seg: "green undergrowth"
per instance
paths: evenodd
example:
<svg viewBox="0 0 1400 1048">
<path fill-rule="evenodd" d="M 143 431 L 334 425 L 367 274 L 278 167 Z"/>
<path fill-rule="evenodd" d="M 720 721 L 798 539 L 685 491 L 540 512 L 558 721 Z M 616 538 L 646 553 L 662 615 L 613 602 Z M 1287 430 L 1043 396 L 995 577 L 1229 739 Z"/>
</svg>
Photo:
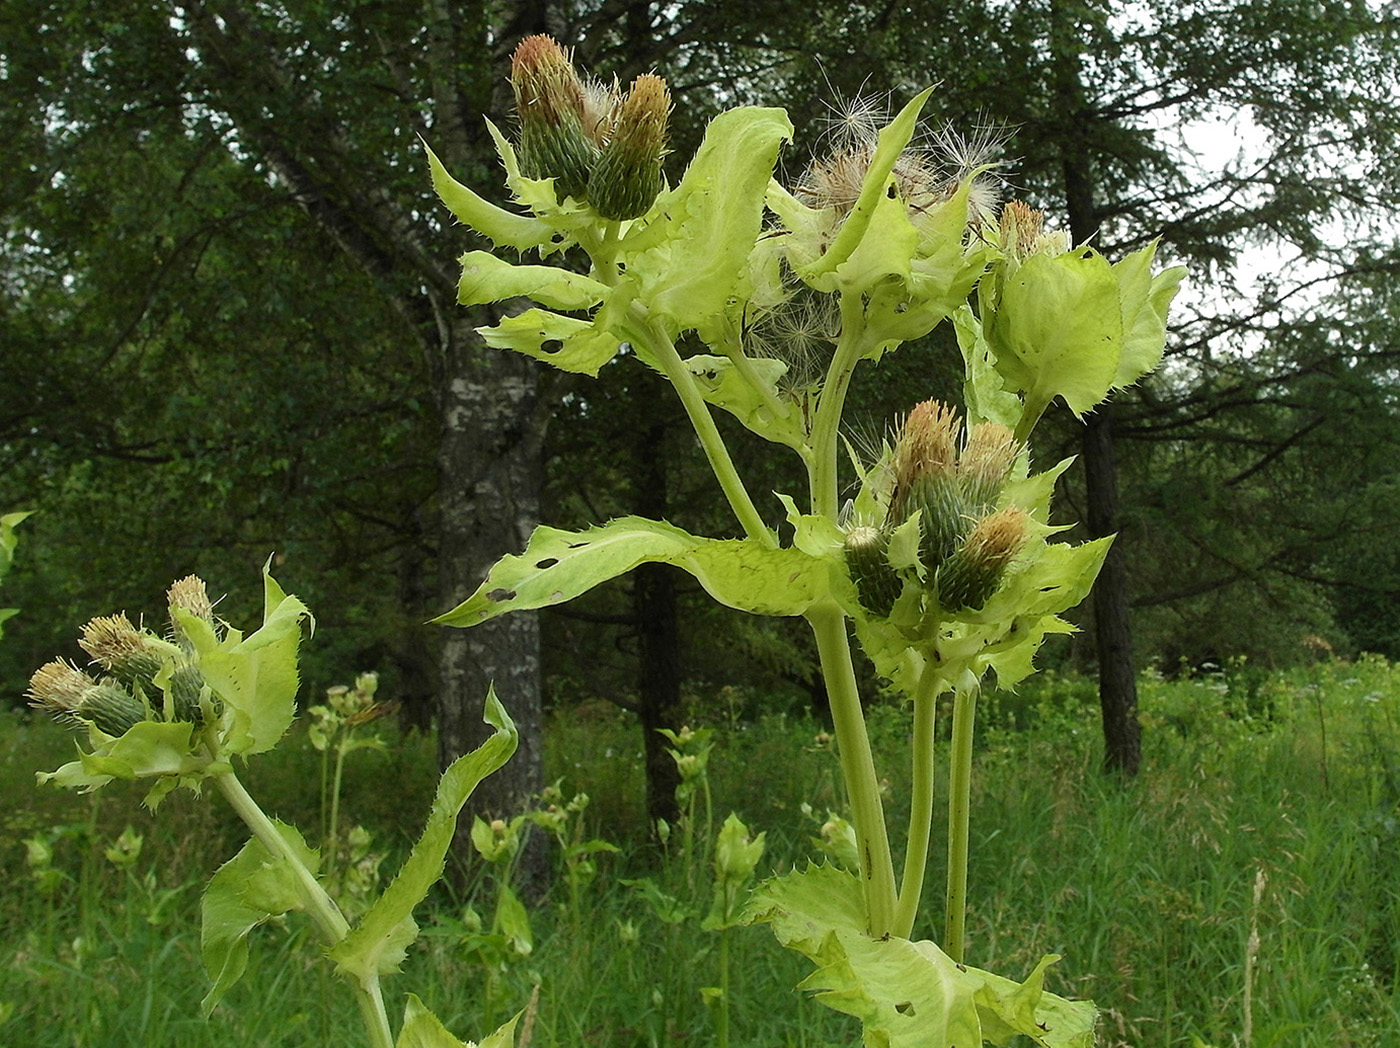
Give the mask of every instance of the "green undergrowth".
<svg viewBox="0 0 1400 1048">
<path fill-rule="evenodd" d="M 1099 1042 L 1106 1047 L 1393 1046 L 1400 1020 L 1400 671 L 1368 659 L 1266 675 L 1238 665 L 1190 680 L 1142 679 L 1143 772 L 1127 785 L 1102 774 L 1095 689 L 1082 679 L 1045 674 L 1014 696 L 983 696 L 974 791 L 968 957 L 981 968 L 1026 973 L 1046 951 L 1065 954 L 1048 979 L 1055 993 L 1093 997 L 1103 1009 Z M 760 875 L 817 857 L 820 826 L 841 804 L 822 723 L 792 714 L 734 722 L 726 705 L 695 703 L 692 724 L 717 728 L 708 770 L 712 805 L 696 805 L 697 843 L 687 856 L 674 832 L 667 854 L 646 843 L 638 729 L 606 704 L 556 712 L 548 730 L 547 773 L 568 795 L 587 791 L 586 832 L 622 847 L 595 859 L 607 871 L 572 898 L 561 881 L 532 911 L 533 948 L 486 974 L 468 953 L 466 907 L 490 914 L 489 890 L 435 896 L 396 992 L 411 986 L 453 1030 L 489 1030 L 538 993 L 531 1045 L 650 1045 L 714 1044 L 714 1020 L 701 989 L 716 982 L 718 937 L 698 930 L 711 899 L 704 830 L 732 810 L 768 838 Z M 0 1044 L 48 1047 L 359 1044 L 354 1019 L 332 1005 L 335 996 L 306 929 L 291 918 L 292 936 L 257 936 L 247 978 L 207 1022 L 198 1016 L 206 984 L 199 958 L 198 895 L 204 880 L 243 843 L 237 821 L 221 807 L 173 794 L 158 825 L 117 787 L 88 798 L 34 786 L 32 772 L 67 759 L 73 744 L 61 729 L 20 712 L 0 715 L 0 877 Z M 734 1045 L 852 1045 L 859 1034 L 841 1015 L 803 1005 L 791 990 L 804 973 L 762 928 L 732 936 Z M 348 762 L 342 816 L 366 826 L 390 870 L 408 845 L 434 788 L 433 740 L 385 731 L 387 750 L 355 752 Z M 315 833 L 320 757 L 299 728 L 286 746 L 251 763 L 245 781 L 270 811 Z M 876 750 L 893 755 L 909 745 L 904 711 L 870 710 Z M 906 782 L 887 782 L 885 799 L 892 823 L 905 819 Z M 935 935 L 936 914 L 929 908 L 915 933 Z"/>
</svg>

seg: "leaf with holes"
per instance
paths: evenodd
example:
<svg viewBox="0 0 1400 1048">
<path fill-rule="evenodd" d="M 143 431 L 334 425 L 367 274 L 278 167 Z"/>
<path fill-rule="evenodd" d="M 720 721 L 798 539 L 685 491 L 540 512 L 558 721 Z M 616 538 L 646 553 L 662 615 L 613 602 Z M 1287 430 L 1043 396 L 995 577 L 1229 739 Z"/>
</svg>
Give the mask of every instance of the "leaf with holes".
<svg viewBox="0 0 1400 1048">
<path fill-rule="evenodd" d="M 753 540 L 721 540 L 694 536 L 668 523 L 628 516 L 578 533 L 546 527 L 537 527 L 523 555 L 502 557 L 477 592 L 434 622 L 463 627 L 475 625 L 510 611 L 535 609 L 565 603 L 603 582 L 619 576 L 646 562 L 670 563 L 690 573 L 719 602 L 750 613 L 783 616 L 799 615 L 828 592 L 831 561 L 791 549 L 775 549 Z"/>
</svg>

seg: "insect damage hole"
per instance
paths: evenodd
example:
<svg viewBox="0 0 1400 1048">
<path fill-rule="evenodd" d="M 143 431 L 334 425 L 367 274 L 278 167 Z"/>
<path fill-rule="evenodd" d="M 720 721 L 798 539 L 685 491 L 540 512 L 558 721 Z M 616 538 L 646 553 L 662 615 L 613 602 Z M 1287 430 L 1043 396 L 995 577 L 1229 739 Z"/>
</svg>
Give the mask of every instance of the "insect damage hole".
<svg viewBox="0 0 1400 1048">
<path fill-rule="evenodd" d="M 559 562 L 558 558 L 548 557 L 536 562 L 535 567 L 542 570 L 551 567 Z"/>
<path fill-rule="evenodd" d="M 517 594 L 514 590 L 503 588 L 498 588 L 491 591 L 486 595 L 488 600 L 499 603 L 511 600 L 515 598 Z"/>
</svg>

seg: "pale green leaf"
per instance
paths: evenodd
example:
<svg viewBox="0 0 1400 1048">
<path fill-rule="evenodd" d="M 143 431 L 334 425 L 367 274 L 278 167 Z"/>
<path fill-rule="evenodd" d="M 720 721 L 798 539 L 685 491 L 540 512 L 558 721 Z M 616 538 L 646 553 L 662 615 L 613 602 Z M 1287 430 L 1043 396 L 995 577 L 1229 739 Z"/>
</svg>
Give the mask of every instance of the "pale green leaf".
<svg viewBox="0 0 1400 1048">
<path fill-rule="evenodd" d="M 404 1021 L 394 1048 L 510 1048 L 514 1043 L 514 1031 L 520 1017 L 519 1013 L 477 1045 L 473 1042 L 463 1042 L 450 1033 L 416 995 L 409 993 L 407 999 Z"/>
<path fill-rule="evenodd" d="M 221 699 L 231 714 L 223 743 L 223 752 L 249 755 L 265 751 L 275 745 L 289 727 L 295 715 L 295 697 L 299 683 L 297 659 L 302 619 L 310 619 L 310 612 L 297 597 L 285 595 L 265 569 L 265 610 L 263 626 L 246 638 L 231 628 L 221 642 L 207 622 L 178 609 L 172 611 L 197 650 L 201 672 L 213 692 Z"/>
<path fill-rule="evenodd" d="M 984 333 L 995 355 L 995 364 L 1011 388 L 1024 391 L 1028 407 L 1037 413 L 1058 395 L 1077 417 L 1087 413 L 1105 398 L 1117 375 L 1123 347 L 1123 331 L 1118 282 L 1108 261 L 1092 250 L 1083 248 L 1057 255 L 1032 254 L 1001 286 L 998 304 L 992 317 L 983 316 Z"/>
<path fill-rule="evenodd" d="M 507 262 L 487 252 L 473 250 L 460 257 L 462 272 L 458 287 L 458 302 L 464 305 L 473 305 L 526 296 L 552 308 L 568 310 L 588 309 L 600 303 L 608 292 L 607 286 L 589 277 L 550 265 L 518 265 Z"/>
<path fill-rule="evenodd" d="M 453 178 L 430 147 L 424 141 L 423 146 L 428 155 L 434 191 L 457 219 L 499 246 L 511 247 L 522 252 L 547 245 L 558 236 L 557 231 L 541 219 L 508 212 L 486 201 L 469 188 Z"/>
<path fill-rule="evenodd" d="M 747 107 L 724 112 L 710 122 L 703 141 L 679 185 L 659 196 L 644 236 L 636 242 L 649 248 L 626 256 L 627 279 L 638 286 L 653 315 L 670 318 L 677 331 L 692 329 L 723 312 L 747 269 L 748 259 L 761 228 L 765 197 L 780 145 L 792 137 L 792 126 L 782 109 Z"/>
<path fill-rule="evenodd" d="M 997 369 L 992 352 L 983 335 L 982 327 L 970 307 L 965 305 L 952 314 L 957 339 L 964 361 L 964 395 L 968 426 L 987 421 L 997 422 L 1014 431 L 1021 417 L 1022 401 L 1015 393 L 1006 389 L 1001 373 Z"/>
<path fill-rule="evenodd" d="M 500 559 L 476 592 L 459 606 L 434 621 L 447 625 L 472 626 L 509 611 L 534 609 L 565 603 L 603 582 L 619 576 L 645 562 L 670 563 L 690 573 L 718 602 L 760 615 L 800 615 L 828 590 L 826 562 L 795 549 L 775 549 L 755 540 L 719 540 L 694 536 L 667 523 L 627 516 L 579 533 L 544 527 L 537 528 L 523 554 Z"/>
<path fill-rule="evenodd" d="M 889 191 L 878 195 L 868 218 L 865 232 L 846 258 L 835 270 L 836 288 L 849 293 L 866 293 L 879 282 L 888 279 L 896 280 L 901 290 L 909 283 L 912 258 L 919 245 L 919 233 L 910 220 L 905 202 L 891 184 Z"/>
<path fill-rule="evenodd" d="M 766 439 L 801 451 L 806 442 L 806 432 L 798 405 L 782 399 L 777 384 L 789 368 L 785 362 L 769 358 L 756 358 L 747 361 L 747 373 L 725 356 L 698 355 L 685 360 L 686 367 L 696 379 L 702 397 L 708 402 L 734 415 L 748 429 Z"/>
<path fill-rule="evenodd" d="M 477 328 L 478 332 L 491 347 L 512 349 L 544 361 L 564 371 L 587 374 L 596 377 L 599 369 L 617 354 L 620 344 L 617 337 L 591 322 L 537 309 L 530 309 L 516 316 L 503 319 L 496 326 Z"/>
<path fill-rule="evenodd" d="M 1023 983 L 954 962 L 933 943 L 892 938 L 874 940 L 864 932 L 865 919 L 860 884 L 855 876 L 832 867 L 820 867 L 770 880 L 756 890 L 747 910 L 751 923 L 768 922 L 781 943 L 806 955 L 818 968 L 802 985 L 832 1009 L 861 1019 L 865 1044 L 892 1048 L 979 1048 L 986 1041 L 1007 1046 L 1018 1033 L 1042 1048 L 1091 1048 L 1096 1011 L 1091 1002 L 1072 1002 L 1043 991 L 1044 972 L 1056 958 L 1045 957 Z"/>
<path fill-rule="evenodd" d="M 1168 309 L 1178 290 L 1185 273 L 1184 267 L 1173 267 L 1152 276 L 1151 264 L 1155 256 L 1156 241 L 1117 262 L 1113 268 L 1119 283 L 1124 342 L 1122 356 L 1113 385 L 1116 389 L 1132 384 L 1159 364 L 1164 350 Z"/>
<path fill-rule="evenodd" d="M 39 783 L 51 782 L 64 788 L 80 788 L 90 792 L 117 778 L 125 781 L 158 776 L 198 776 L 209 768 L 209 759 L 192 754 L 191 738 L 195 726 L 186 722 L 140 721 L 118 738 L 113 738 L 92 727 L 89 732 L 93 745 L 92 753 L 79 750 L 79 760 L 67 763 L 52 773 L 38 773 Z"/>
<path fill-rule="evenodd" d="M 304 907 L 297 879 L 290 865 L 276 860 L 262 843 L 254 838 L 233 858 L 220 867 L 207 886 L 202 899 L 201 947 L 205 970 L 214 984 L 201 1002 L 202 1012 L 207 1018 L 227 990 L 237 982 L 245 970 L 249 950 L 247 938 L 251 930 L 271 918 Z M 274 825 L 290 849 L 313 874 L 319 868 L 319 854 L 307 846 L 297 829 L 274 820 Z"/>
<path fill-rule="evenodd" d="M 483 778 L 502 767 L 517 748 L 517 729 L 491 690 L 485 701 L 485 721 L 496 730 L 475 750 L 456 759 L 441 776 L 424 832 L 394 879 L 363 919 L 329 954 L 341 970 L 363 979 L 375 974 L 396 971 L 408 944 L 418 935 L 412 912 L 442 873 L 461 808 Z"/>
</svg>

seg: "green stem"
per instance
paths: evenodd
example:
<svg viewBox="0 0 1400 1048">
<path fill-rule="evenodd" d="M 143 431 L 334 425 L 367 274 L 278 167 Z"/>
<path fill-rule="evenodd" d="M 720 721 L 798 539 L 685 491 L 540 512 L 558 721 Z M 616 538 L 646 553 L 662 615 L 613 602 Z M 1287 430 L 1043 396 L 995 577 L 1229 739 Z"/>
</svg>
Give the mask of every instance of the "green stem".
<svg viewBox="0 0 1400 1048">
<path fill-rule="evenodd" d="M 943 950 L 956 962 L 963 962 L 966 907 L 972 747 L 977 690 L 960 688 L 955 692 L 949 775 L 948 864 L 945 932 Z"/>
<path fill-rule="evenodd" d="M 234 810 L 274 859 L 291 871 L 297 883 L 301 900 L 326 945 L 333 946 L 340 942 L 349 931 L 348 923 L 334 902 L 317 881 L 312 873 L 291 849 L 275 825 L 261 809 L 231 771 L 212 776 L 216 785 Z M 351 985 L 369 1034 L 370 1048 L 393 1048 L 393 1040 L 377 974 L 364 981 L 352 980 Z"/>
<path fill-rule="evenodd" d="M 777 548 L 777 538 L 766 525 L 749 495 L 692 375 L 686 368 L 674 344 L 660 324 L 648 320 L 634 335 L 645 335 L 646 345 L 675 389 L 706 455 L 712 469 L 747 536 L 773 548 Z"/>
<path fill-rule="evenodd" d="M 720 975 L 720 988 L 718 1034 L 718 1048 L 728 1048 L 729 1042 L 730 1013 L 729 996 L 730 991 L 729 968 L 729 946 L 730 930 L 728 926 L 730 915 L 725 913 L 726 925 L 720 931 L 720 948 L 719 953 Z"/>
<path fill-rule="evenodd" d="M 922 892 L 927 863 L 934 801 L 934 753 L 936 710 L 935 686 L 940 676 L 931 660 L 925 665 L 913 698 L 914 712 L 911 806 L 904 867 L 896 911 L 894 934 L 902 938 L 911 938 Z"/>
<path fill-rule="evenodd" d="M 832 600 L 825 600 L 811 607 L 805 615 L 813 628 L 832 712 L 840 764 L 848 795 L 859 852 L 870 934 L 877 938 L 893 931 L 896 892 L 891 854 L 875 768 L 853 669 L 844 613 Z"/>
<path fill-rule="evenodd" d="M 841 300 L 841 333 L 818 400 L 812 434 L 812 457 L 809 467 L 812 507 L 814 513 L 836 520 L 838 513 L 838 436 L 844 401 L 855 367 L 866 347 L 864 343 L 865 331 L 863 309 L 859 296 L 843 294 Z"/>
<path fill-rule="evenodd" d="M 353 729 L 346 729 L 336 747 L 336 756 L 330 800 L 330 809 L 328 830 L 326 835 L 328 858 L 334 864 L 337 860 L 337 845 L 339 806 L 343 777 L 343 763 Z"/>
</svg>

